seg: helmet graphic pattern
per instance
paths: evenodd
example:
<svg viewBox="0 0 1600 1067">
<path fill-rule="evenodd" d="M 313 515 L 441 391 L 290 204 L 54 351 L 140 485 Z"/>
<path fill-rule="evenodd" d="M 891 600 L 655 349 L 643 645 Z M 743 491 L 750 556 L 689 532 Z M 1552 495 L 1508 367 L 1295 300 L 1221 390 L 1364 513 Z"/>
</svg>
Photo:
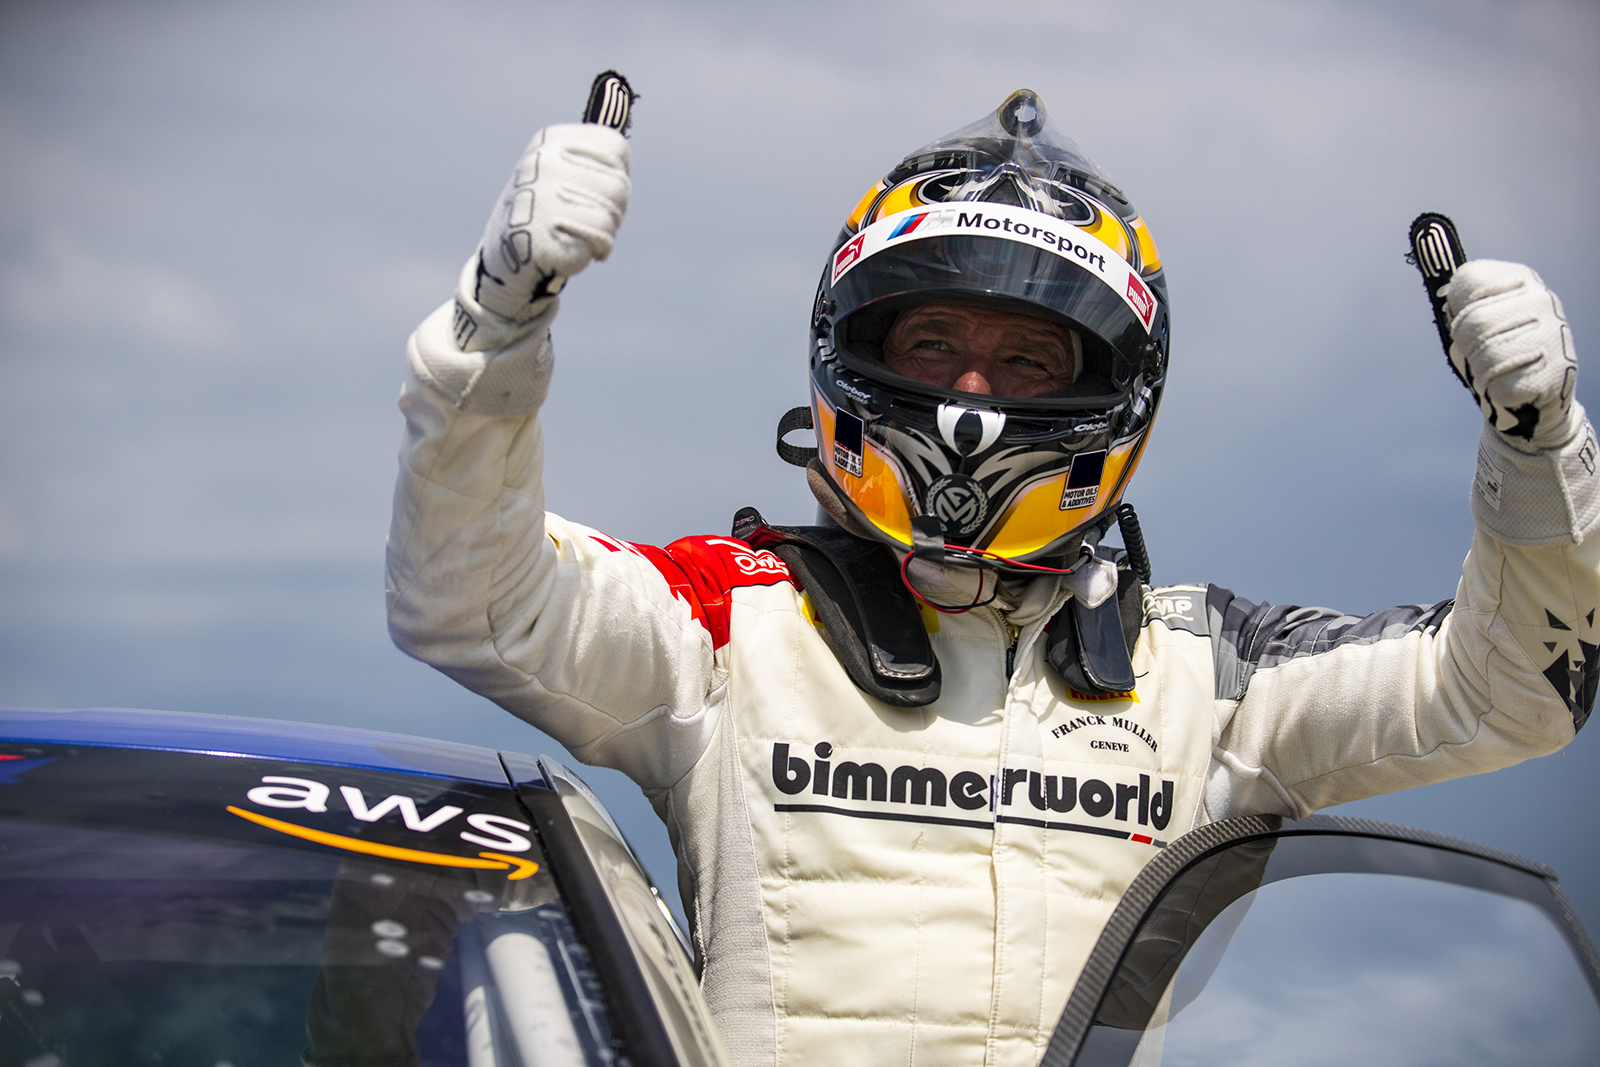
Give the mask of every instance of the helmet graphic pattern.
<svg viewBox="0 0 1600 1067">
<path fill-rule="evenodd" d="M 1169 312 L 1161 261 L 1145 222 L 1106 173 L 1069 139 L 1051 127 L 1037 95 L 1020 89 L 988 116 L 913 153 L 868 191 L 851 213 L 825 266 L 813 312 L 811 362 L 813 416 L 820 447 L 817 465 L 861 525 L 892 545 L 910 547 L 912 518 L 935 516 L 948 543 L 986 551 L 993 566 L 1032 561 L 1062 553 L 1088 528 L 1109 520 L 1143 451 L 1166 377 Z M 1070 387 L 1050 396 L 1022 398 L 960 392 L 901 377 L 884 364 L 884 343 L 898 315 L 910 308 L 928 305 L 961 305 L 1022 314 L 1070 329 L 1083 347 Z"/>
</svg>

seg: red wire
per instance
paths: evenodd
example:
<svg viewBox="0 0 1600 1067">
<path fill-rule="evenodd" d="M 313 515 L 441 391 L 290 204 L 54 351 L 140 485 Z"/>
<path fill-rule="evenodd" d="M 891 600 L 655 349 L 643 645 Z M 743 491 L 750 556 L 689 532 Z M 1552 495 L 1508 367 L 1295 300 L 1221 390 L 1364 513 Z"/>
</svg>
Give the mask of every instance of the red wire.
<svg viewBox="0 0 1600 1067">
<path fill-rule="evenodd" d="M 947 550 L 955 550 L 967 552 L 988 559 L 1003 563 L 1009 566 L 1034 571 L 1064 575 L 1073 573 L 1075 568 L 1057 568 L 1015 561 L 986 550 L 979 550 L 957 545 L 946 545 Z"/>
<path fill-rule="evenodd" d="M 903 558 L 900 569 L 902 582 L 917 600 L 941 613 L 952 614 L 966 613 L 979 605 L 983 590 L 982 571 L 979 574 L 978 590 L 971 604 L 960 607 L 952 607 L 941 605 L 930 600 L 917 590 L 908 577 L 909 562 L 914 558 L 913 553 L 907 552 Z"/>
</svg>

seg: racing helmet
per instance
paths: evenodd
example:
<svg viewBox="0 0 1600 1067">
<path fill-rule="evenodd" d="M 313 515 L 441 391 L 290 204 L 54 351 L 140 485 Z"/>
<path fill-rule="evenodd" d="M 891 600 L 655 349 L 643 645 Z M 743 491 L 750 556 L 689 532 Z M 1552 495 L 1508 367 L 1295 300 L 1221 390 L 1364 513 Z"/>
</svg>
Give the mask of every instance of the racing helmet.
<svg viewBox="0 0 1600 1067">
<path fill-rule="evenodd" d="M 868 191 L 848 218 L 825 265 L 814 303 L 811 338 L 811 420 L 819 443 L 810 476 L 819 497 L 834 495 L 853 526 L 897 548 L 912 549 L 941 533 L 948 561 L 1000 570 L 1026 569 L 1070 551 L 1090 530 L 1106 528 L 1143 451 L 1164 385 L 1168 351 L 1168 301 L 1160 257 L 1145 222 L 1104 170 L 1049 123 L 1037 93 L 1019 89 L 992 114 L 914 152 Z M 976 394 L 924 384 L 888 370 L 883 346 L 897 315 L 910 307 L 959 303 L 1026 315 L 1068 327 L 1082 344 L 1072 384 L 1049 396 L 1021 398 Z"/>
</svg>

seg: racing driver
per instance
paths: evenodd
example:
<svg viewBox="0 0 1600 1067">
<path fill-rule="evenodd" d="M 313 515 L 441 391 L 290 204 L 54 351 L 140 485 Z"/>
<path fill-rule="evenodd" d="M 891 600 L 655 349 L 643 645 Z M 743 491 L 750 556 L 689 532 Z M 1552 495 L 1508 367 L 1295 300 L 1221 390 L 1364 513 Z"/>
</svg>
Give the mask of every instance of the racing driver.
<svg viewBox="0 0 1600 1067">
<path fill-rule="evenodd" d="M 1528 267 L 1458 259 L 1437 232 L 1418 243 L 1435 288 L 1452 365 L 1486 415 L 1470 504 L 1477 524 L 1454 599 L 1364 616 L 1251 602 L 1212 585 L 1151 588 L 1137 523 L 1122 502 L 1157 410 L 1169 360 L 1167 281 L 1149 227 L 1110 177 L 1050 124 L 1036 95 L 1020 90 L 985 118 L 905 157 L 851 211 L 822 275 L 809 320 L 810 404 L 780 422 L 780 454 L 801 465 L 827 519 L 809 527 L 774 527 L 746 508 L 729 536 L 688 537 L 661 548 L 630 544 L 544 511 L 540 412 L 552 373 L 550 330 L 563 284 L 610 251 L 629 197 L 626 83 L 601 76 L 585 123 L 547 127 L 529 143 L 450 299 L 415 330 L 400 406 L 407 420 L 388 556 L 389 625 L 398 646 L 556 738 L 582 760 L 626 772 L 668 825 L 710 1005 L 739 1064 L 879 1063 L 1029 1065 L 1037 1062 L 1089 951 L 1124 888 L 1166 843 L 1208 821 L 1263 812 L 1298 818 L 1330 804 L 1513 764 L 1561 748 L 1584 722 L 1595 699 L 1600 500 L 1594 433 L 1574 395 L 1576 359 L 1560 303 Z M 810 426 L 816 450 L 782 440 Z M 1100 543 L 1119 522 L 1125 551 Z"/>
</svg>

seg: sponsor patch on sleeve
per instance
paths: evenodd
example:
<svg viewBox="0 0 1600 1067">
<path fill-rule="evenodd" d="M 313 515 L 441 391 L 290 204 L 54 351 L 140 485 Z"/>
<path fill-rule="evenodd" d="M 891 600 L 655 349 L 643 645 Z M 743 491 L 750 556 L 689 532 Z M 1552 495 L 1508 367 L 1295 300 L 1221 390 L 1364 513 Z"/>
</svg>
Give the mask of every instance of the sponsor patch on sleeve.
<svg viewBox="0 0 1600 1067">
<path fill-rule="evenodd" d="M 700 536 L 679 539 L 664 548 L 618 541 L 603 534 L 593 534 L 592 538 L 612 552 L 624 552 L 644 557 L 666 581 L 674 597 L 688 604 L 692 616 L 711 636 L 714 648 L 721 648 L 727 643 L 729 635 L 730 595 L 735 587 L 768 586 L 791 581 L 787 566 L 771 552 L 754 550 L 745 542 L 726 537 Z"/>
<path fill-rule="evenodd" d="M 1490 454 L 1488 450 L 1480 446 L 1475 481 L 1475 488 L 1480 498 L 1493 510 L 1497 512 L 1501 509 L 1501 491 L 1504 480 L 1504 470 L 1495 457 Z"/>
</svg>

